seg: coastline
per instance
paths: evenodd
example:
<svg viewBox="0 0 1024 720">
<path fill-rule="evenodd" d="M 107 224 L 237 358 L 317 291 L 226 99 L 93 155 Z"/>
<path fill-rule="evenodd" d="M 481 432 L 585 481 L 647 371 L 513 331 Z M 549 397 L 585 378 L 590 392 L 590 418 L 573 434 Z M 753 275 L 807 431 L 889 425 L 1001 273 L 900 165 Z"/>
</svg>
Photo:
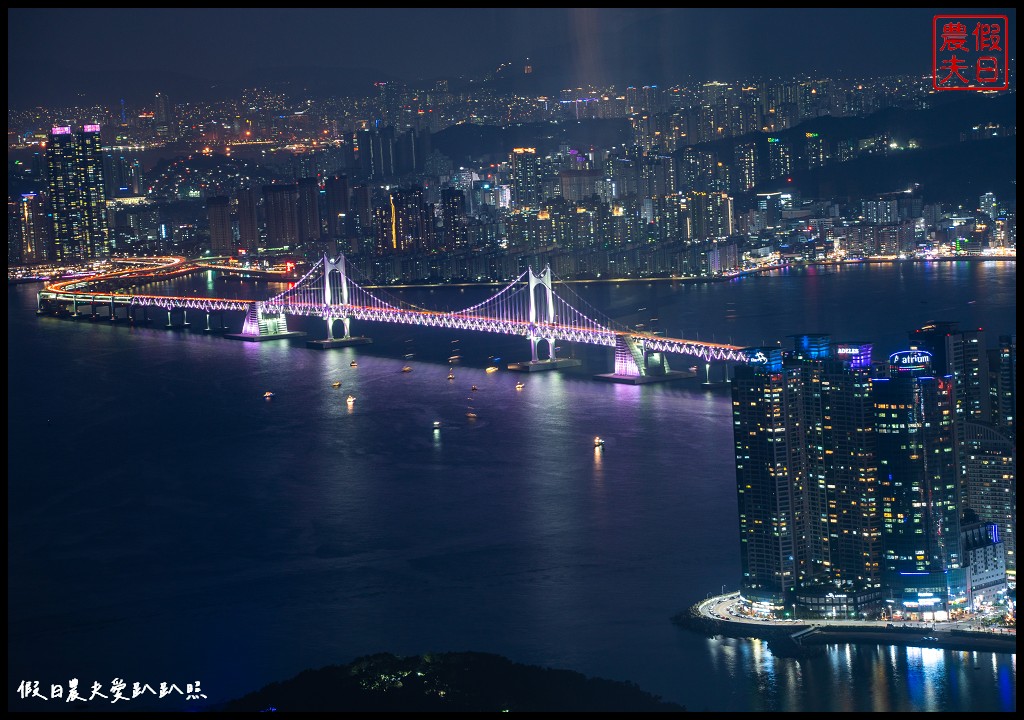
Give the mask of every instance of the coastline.
<svg viewBox="0 0 1024 720">
<path fill-rule="evenodd" d="M 889 263 L 908 264 L 938 262 L 958 262 L 962 261 L 975 262 L 1016 262 L 1016 256 L 1000 256 L 965 255 L 963 256 L 941 256 L 930 258 L 895 258 L 881 257 L 835 260 L 827 260 L 780 262 L 714 276 L 658 276 L 607 278 L 559 279 L 559 283 L 580 284 L 653 282 L 693 283 L 722 282 L 750 275 L 756 275 L 779 270 L 809 267 L 822 267 L 869 264 L 885 264 Z M 381 285 L 368 283 L 367 288 L 410 289 L 435 288 L 483 287 L 503 287 L 508 281 L 486 281 L 480 282 L 428 283 L 408 283 Z M 64 277 L 12 277 L 9 273 L 8 284 L 15 284 L 37 282 L 47 282 Z"/>
<path fill-rule="evenodd" d="M 813 267 L 848 266 L 868 264 L 908 264 L 942 262 L 1016 262 L 1016 256 L 996 256 L 967 255 L 963 256 L 941 256 L 929 258 L 891 258 L 883 257 L 834 260 L 797 261 L 771 264 L 714 276 L 686 276 L 680 275 L 607 278 L 555 279 L 558 283 L 579 284 L 662 282 L 685 283 L 706 283 L 725 282 L 741 277 L 761 274 L 781 270 Z M 407 283 L 388 285 L 366 285 L 367 288 L 410 289 L 435 288 L 450 288 L 488 286 L 501 287 L 508 281 L 486 281 L 481 282 L 429 283 Z"/>
<path fill-rule="evenodd" d="M 711 603 L 705 600 L 672 617 L 672 622 L 679 627 L 712 638 L 717 637 L 748 638 L 766 640 L 773 654 L 785 657 L 802 657 L 822 652 L 825 645 L 843 643 L 904 646 L 973 652 L 1016 653 L 1016 632 L 998 633 L 953 628 L 939 629 L 927 623 L 899 624 L 871 621 L 772 621 L 728 618 L 712 615 L 712 606 L 724 598 L 713 598 Z"/>
</svg>

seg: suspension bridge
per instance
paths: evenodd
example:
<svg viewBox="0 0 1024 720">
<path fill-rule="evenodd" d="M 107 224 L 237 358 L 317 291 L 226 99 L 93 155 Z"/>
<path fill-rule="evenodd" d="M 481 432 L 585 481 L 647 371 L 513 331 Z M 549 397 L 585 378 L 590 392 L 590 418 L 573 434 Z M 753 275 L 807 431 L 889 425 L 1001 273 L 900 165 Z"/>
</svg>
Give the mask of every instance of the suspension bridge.
<svg viewBox="0 0 1024 720">
<path fill-rule="evenodd" d="M 244 311 L 243 329 L 235 338 L 261 340 L 293 336 L 288 327 L 288 316 L 320 317 L 327 325 L 327 342 L 351 340 L 351 321 L 383 322 L 520 336 L 530 341 L 532 363 L 557 363 L 557 341 L 606 346 L 615 350 L 615 377 L 640 378 L 669 374 L 668 354 L 678 354 L 708 362 L 752 362 L 748 349 L 735 345 L 668 337 L 623 326 L 604 316 L 565 286 L 558 286 L 561 292 L 572 295 L 572 303 L 555 291 L 549 266 L 537 274 L 532 267 L 485 300 L 458 311 L 442 311 L 419 307 L 392 297 L 379 287 L 371 290 L 355 279 L 342 254 L 334 259 L 325 255 L 288 289 L 263 301 L 190 296 L 165 296 L 131 293 L 132 285 L 190 270 L 181 258 L 164 258 L 162 263 L 50 284 L 38 294 L 37 309 L 41 314 L 68 306 L 76 316 L 80 305 L 90 306 L 95 317 L 100 307 L 108 307 L 110 320 L 116 320 L 118 308 L 125 308 L 126 317 L 134 322 L 136 310 L 159 309 L 166 312 L 169 327 L 172 313 L 180 311 L 186 326 L 188 310 L 205 312 L 208 331 L 211 312 Z M 343 335 L 335 337 L 336 322 L 342 322 Z"/>
</svg>

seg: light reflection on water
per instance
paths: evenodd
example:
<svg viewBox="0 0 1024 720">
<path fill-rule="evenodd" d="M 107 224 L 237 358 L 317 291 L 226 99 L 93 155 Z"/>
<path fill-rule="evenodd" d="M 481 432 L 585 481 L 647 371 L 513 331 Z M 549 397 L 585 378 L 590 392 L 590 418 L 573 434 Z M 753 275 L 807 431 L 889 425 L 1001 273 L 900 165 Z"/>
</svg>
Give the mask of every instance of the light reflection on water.
<svg viewBox="0 0 1024 720">
<path fill-rule="evenodd" d="M 892 646 L 833 644 L 825 646 L 821 655 L 799 660 L 772 656 L 765 641 L 724 638 L 706 640 L 707 655 L 715 672 L 729 677 L 730 696 L 747 696 L 748 704 L 744 709 L 753 711 L 886 712 L 915 711 L 970 711 L 982 705 L 996 711 L 1015 710 L 1015 656 Z M 690 710 L 705 709 L 699 702 L 692 702 Z M 989 681 L 996 690 L 981 691 Z M 719 703 L 730 704 L 730 698 L 719 698 Z"/>
<path fill-rule="evenodd" d="M 184 672 L 229 698 L 313 668 L 376 652 L 414 653 L 473 649 L 636 684 L 693 710 L 780 711 L 1009 710 L 1015 708 L 1015 656 L 869 646 L 829 645 L 823 655 L 804 660 L 774 657 L 763 641 L 704 638 L 671 626 L 670 616 L 739 578 L 730 405 L 726 388 L 703 389 L 697 380 L 639 387 L 593 381 L 591 374 L 610 371 L 610 351 L 563 344 L 586 364 L 576 371 L 534 374 L 484 373 L 490 356 L 522 361 L 530 351 L 523 339 L 409 328 L 353 327 L 374 337 L 374 345 L 324 352 L 285 342 L 242 343 L 191 332 L 34 317 L 34 286 L 9 288 L 10 443 L 9 588 L 9 672 L 45 683 L 88 673 L 159 681 Z M 893 271 L 849 269 L 677 288 L 664 283 L 576 287 L 598 307 L 627 309 L 709 337 L 727 323 L 734 341 L 758 343 L 775 315 L 778 331 L 829 331 L 848 339 L 899 339 L 934 310 L 949 307 L 953 319 L 982 321 L 993 334 L 1013 331 L 1015 315 L 1014 272 L 951 264 L 932 274 L 899 270 L 899 283 L 930 303 L 907 301 L 893 313 Z M 406 291 L 406 299 L 424 305 L 466 306 L 486 296 L 470 288 L 459 293 Z M 809 281 L 825 306 L 809 310 L 800 291 Z M 453 337 L 465 358 L 447 382 Z M 415 348 L 414 372 L 400 373 L 409 339 Z M 214 283 L 221 295 L 252 290 L 243 284 Z M 296 322 L 314 337 L 324 324 Z M 471 401 L 480 417 L 474 422 L 464 416 Z M 595 434 L 606 439 L 603 451 L 592 447 Z M 874 317 L 830 310 L 854 307 Z M 805 326 L 810 311 L 823 323 Z"/>
</svg>

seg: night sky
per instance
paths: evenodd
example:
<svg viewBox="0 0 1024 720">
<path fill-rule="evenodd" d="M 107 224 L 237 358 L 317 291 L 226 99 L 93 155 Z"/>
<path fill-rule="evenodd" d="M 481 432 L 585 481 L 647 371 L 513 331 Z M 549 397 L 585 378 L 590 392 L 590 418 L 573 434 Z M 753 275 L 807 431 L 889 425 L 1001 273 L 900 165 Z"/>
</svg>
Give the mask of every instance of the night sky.
<svg viewBox="0 0 1024 720">
<path fill-rule="evenodd" d="M 763 75 L 808 74 L 858 76 L 930 72 L 932 16 L 956 11 L 930 8 L 862 9 L 695 9 L 551 8 L 223 9 L 9 8 L 9 106 L 72 99 L 75 93 L 152 93 L 156 84 L 208 87 L 213 83 L 257 84 L 262 79 L 279 77 L 282 69 L 313 75 L 315 71 L 340 71 L 357 81 L 480 77 L 507 62 L 520 71 L 527 56 L 535 70 L 556 83 L 672 83 L 691 78 L 727 80 Z M 1015 9 L 971 9 L 958 12 L 1007 14 L 1010 18 L 1010 52 L 1015 57 Z"/>
</svg>

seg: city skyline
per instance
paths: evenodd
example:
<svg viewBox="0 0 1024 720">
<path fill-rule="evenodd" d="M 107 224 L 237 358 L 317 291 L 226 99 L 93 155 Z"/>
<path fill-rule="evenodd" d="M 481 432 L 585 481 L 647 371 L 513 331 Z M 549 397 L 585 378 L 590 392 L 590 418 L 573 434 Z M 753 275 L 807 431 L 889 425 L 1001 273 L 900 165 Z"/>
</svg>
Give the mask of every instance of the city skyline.
<svg viewBox="0 0 1024 720">
<path fill-rule="evenodd" d="M 406 82 L 504 77 L 511 82 L 551 83 L 550 90 L 574 84 L 648 84 L 785 75 L 871 76 L 930 73 L 933 10 L 902 8 L 883 10 L 851 9 L 721 9 L 535 8 L 476 10 L 457 9 L 363 8 L 314 10 L 252 9 L 173 10 L 165 8 L 35 9 L 8 9 L 9 106 L 83 99 L 110 102 L 120 97 L 149 94 L 162 85 L 180 97 L 199 96 L 225 84 L 249 85 L 284 79 L 338 88 L 338 94 L 370 89 L 374 81 Z M 1008 16 L 1008 57 L 1015 58 L 1015 9 L 984 10 Z M 40 38 L 60 39 L 46 44 L 47 53 L 39 53 Z"/>
</svg>

